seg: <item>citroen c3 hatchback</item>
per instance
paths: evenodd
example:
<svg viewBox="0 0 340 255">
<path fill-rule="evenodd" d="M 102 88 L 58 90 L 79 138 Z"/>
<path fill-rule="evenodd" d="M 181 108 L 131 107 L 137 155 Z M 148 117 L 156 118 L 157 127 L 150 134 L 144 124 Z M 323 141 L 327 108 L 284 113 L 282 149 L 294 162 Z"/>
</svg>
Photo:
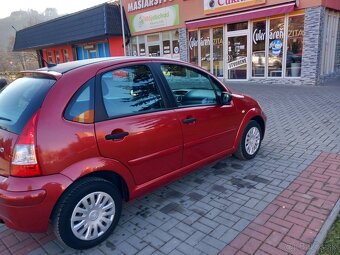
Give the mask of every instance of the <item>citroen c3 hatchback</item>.
<svg viewBox="0 0 340 255">
<path fill-rule="evenodd" d="M 24 77 L 16 80 L 0 91 L 0 222 L 16 230 L 28 232 L 45 232 L 50 222 L 58 238 L 67 245 L 76 249 L 85 249 L 97 245 L 109 236 L 117 224 L 121 214 L 122 202 L 133 199 L 224 156 L 233 154 L 242 159 L 251 159 L 258 153 L 265 130 L 266 117 L 257 102 L 248 96 L 234 94 L 216 78 L 204 70 L 186 63 L 169 59 L 153 58 L 131 58 L 124 57 L 76 61 L 24 73 Z"/>
</svg>

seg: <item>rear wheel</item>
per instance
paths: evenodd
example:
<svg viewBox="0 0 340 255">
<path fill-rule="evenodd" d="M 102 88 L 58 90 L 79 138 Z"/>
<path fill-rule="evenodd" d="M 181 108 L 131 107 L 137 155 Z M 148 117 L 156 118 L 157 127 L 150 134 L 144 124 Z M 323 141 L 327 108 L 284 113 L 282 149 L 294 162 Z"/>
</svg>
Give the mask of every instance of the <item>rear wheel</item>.
<svg viewBox="0 0 340 255">
<path fill-rule="evenodd" d="M 56 236 L 64 243 L 68 246 L 75 249 L 87 249 L 97 245 L 106 239 L 112 232 L 118 223 L 121 214 L 122 204 L 122 197 L 117 187 L 110 182 L 100 178 L 94 177 L 90 177 L 79 181 L 65 193 L 58 204 L 53 216 L 53 225 Z"/>
<path fill-rule="evenodd" d="M 246 127 L 241 138 L 238 148 L 235 154 L 236 157 L 243 160 L 250 159 L 254 158 L 259 150 L 261 145 L 262 137 L 262 131 L 260 126 L 257 121 L 251 120 Z"/>
</svg>

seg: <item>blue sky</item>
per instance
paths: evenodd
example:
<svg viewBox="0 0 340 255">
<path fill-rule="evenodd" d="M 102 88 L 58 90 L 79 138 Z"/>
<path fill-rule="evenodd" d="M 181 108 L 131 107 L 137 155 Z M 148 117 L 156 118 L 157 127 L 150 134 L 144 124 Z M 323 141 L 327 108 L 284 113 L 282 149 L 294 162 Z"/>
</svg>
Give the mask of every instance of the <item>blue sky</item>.
<svg viewBox="0 0 340 255">
<path fill-rule="evenodd" d="M 4 18 L 10 15 L 11 12 L 21 10 L 26 10 L 30 9 L 37 10 L 39 13 L 44 11 L 44 10 L 49 7 L 58 9 L 58 14 L 66 14 L 74 12 L 90 7 L 106 2 L 106 0 L 11 0 L 6 2 L 6 4 L 2 4 L 2 6 L 0 9 L 0 18 Z"/>
</svg>

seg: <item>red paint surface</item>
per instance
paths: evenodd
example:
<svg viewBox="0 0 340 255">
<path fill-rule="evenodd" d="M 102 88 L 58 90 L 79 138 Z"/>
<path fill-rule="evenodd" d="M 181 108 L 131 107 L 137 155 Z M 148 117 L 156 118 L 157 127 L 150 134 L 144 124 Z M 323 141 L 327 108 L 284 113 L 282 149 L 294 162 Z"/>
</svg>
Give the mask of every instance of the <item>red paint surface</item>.
<svg viewBox="0 0 340 255">
<path fill-rule="evenodd" d="M 115 56 L 124 56 L 123 40 L 122 37 L 111 37 L 107 40 L 109 40 L 110 56 L 114 57 Z"/>
<path fill-rule="evenodd" d="M 323 0 L 322 3 L 323 6 L 336 10 L 340 11 L 340 1 L 338 0 Z"/>
</svg>

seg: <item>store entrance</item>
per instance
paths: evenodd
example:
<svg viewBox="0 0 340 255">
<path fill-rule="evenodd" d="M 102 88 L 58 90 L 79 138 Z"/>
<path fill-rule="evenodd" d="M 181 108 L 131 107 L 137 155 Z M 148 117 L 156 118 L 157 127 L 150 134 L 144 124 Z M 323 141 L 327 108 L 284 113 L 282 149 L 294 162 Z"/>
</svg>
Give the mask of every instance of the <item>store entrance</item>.
<svg viewBox="0 0 340 255">
<path fill-rule="evenodd" d="M 247 80 L 248 78 L 248 39 L 247 33 L 231 32 L 226 34 L 227 40 L 226 39 L 227 45 L 226 68 L 227 80 Z"/>
<path fill-rule="evenodd" d="M 149 56 L 152 57 L 159 57 L 160 55 L 160 45 L 158 44 L 156 45 L 149 45 L 148 48 Z"/>
</svg>

